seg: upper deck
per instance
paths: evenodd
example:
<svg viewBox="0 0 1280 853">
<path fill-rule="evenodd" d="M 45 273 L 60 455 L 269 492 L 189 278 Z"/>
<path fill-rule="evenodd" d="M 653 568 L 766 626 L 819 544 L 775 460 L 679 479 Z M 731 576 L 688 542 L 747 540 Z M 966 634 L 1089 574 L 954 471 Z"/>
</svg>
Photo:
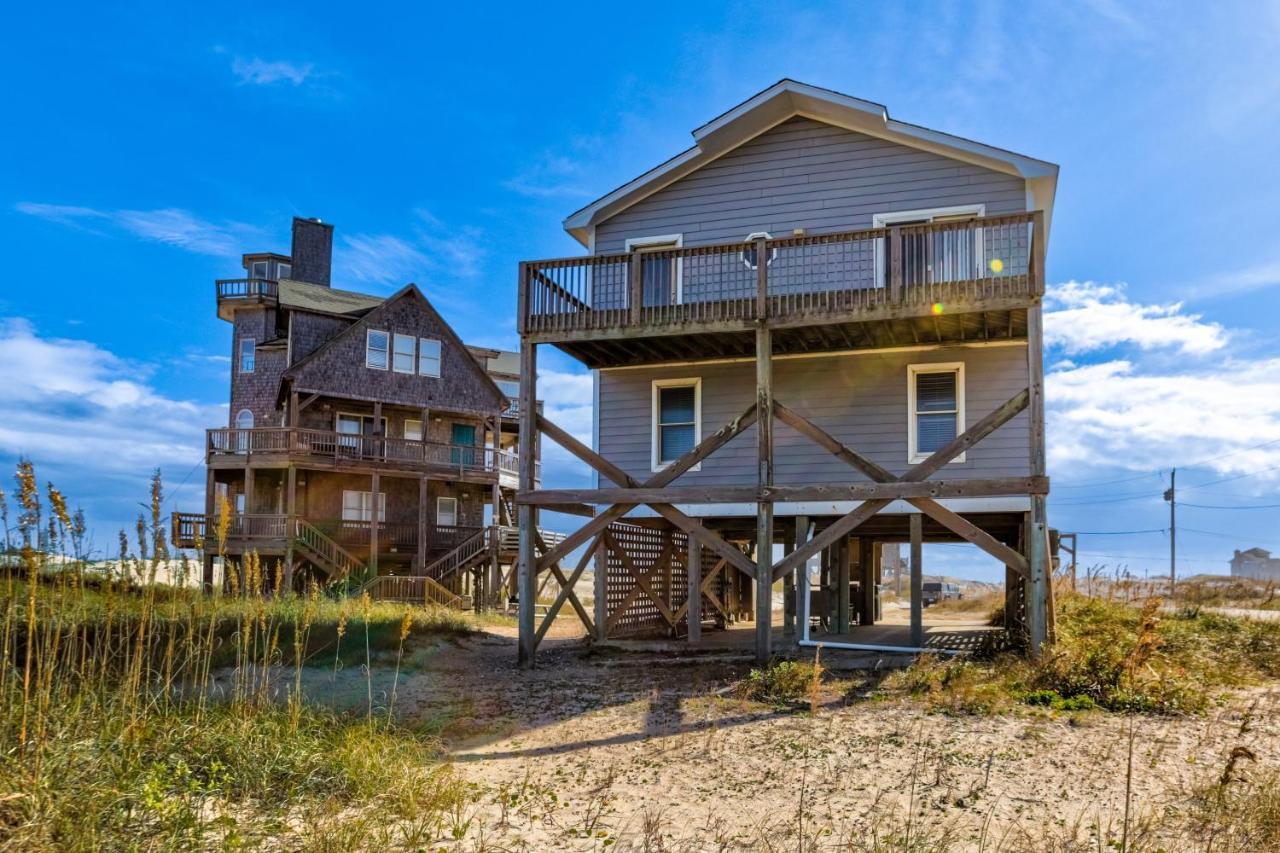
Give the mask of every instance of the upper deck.
<svg viewBox="0 0 1280 853">
<path fill-rule="evenodd" d="M 1037 303 L 1044 291 L 1045 215 L 1038 211 L 965 220 L 749 241 L 526 262 L 520 264 L 519 319 L 521 334 L 533 343 L 553 343 L 591 367 L 754 355 L 754 330 L 761 321 L 775 330 L 772 343 L 777 354 L 1018 338 L 1026 335 L 1026 308 Z"/>
</svg>

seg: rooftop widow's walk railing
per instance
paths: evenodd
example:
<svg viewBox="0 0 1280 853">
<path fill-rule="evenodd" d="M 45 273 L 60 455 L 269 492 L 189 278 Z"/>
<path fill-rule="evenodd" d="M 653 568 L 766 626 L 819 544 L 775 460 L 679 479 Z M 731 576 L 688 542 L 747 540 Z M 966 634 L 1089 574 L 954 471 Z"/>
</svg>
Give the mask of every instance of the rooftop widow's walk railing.
<svg viewBox="0 0 1280 853">
<path fill-rule="evenodd" d="M 218 300 L 259 298 L 274 299 L 278 298 L 278 284 L 276 280 L 257 278 L 245 278 L 241 279 L 220 279 L 215 282 Z"/>
<path fill-rule="evenodd" d="M 763 318 L 799 318 L 896 305 L 927 308 L 936 304 L 1039 296 L 1043 291 L 1043 215 L 1038 212 L 833 233 L 680 248 L 640 249 L 628 253 L 526 262 L 521 265 L 520 314 L 523 332 L 546 333 L 668 324 L 746 323 Z"/>
</svg>

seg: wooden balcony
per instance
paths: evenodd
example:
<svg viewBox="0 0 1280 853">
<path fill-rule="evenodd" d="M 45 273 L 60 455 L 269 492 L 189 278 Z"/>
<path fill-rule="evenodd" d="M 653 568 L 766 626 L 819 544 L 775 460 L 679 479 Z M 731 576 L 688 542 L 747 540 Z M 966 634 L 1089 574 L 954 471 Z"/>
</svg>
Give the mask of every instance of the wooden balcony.
<svg viewBox="0 0 1280 853">
<path fill-rule="evenodd" d="M 425 537 L 428 553 L 450 550 L 479 531 L 481 527 L 429 524 L 424 528 L 413 522 L 379 522 L 378 527 L 379 553 L 409 553 L 416 550 L 420 533 Z M 261 550 L 282 550 L 287 543 L 288 517 L 282 514 L 236 514 L 229 518 L 226 538 L 228 551 L 238 553 L 252 547 Z M 204 547 L 211 551 L 217 549 L 216 536 L 217 516 L 206 517 L 203 513 L 174 512 L 172 516 L 172 543 L 179 548 Z M 341 519 L 308 519 L 311 525 L 346 549 L 354 551 L 367 550 L 371 542 L 372 522 Z"/>
<path fill-rule="evenodd" d="M 532 342 L 554 344 L 593 367 L 695 358 L 753 356 L 755 326 L 762 321 L 772 328 L 775 354 L 1024 337 L 1026 309 L 1044 295 L 1044 214 L 1034 213 L 828 234 L 529 262 L 520 264 L 520 333 Z"/>
<path fill-rule="evenodd" d="M 254 278 L 243 279 L 223 279 L 215 281 L 218 315 L 221 319 L 231 320 L 236 305 L 261 304 L 278 305 L 278 282 L 274 280 Z"/>
<path fill-rule="evenodd" d="M 297 462 L 320 468 L 373 468 L 430 474 L 462 481 L 491 481 L 496 476 L 502 485 L 514 488 L 518 480 L 518 454 L 484 447 L 340 433 L 335 431 L 284 427 L 246 429 L 220 428 L 207 430 L 207 464 L 223 467 L 239 467 L 252 462 L 267 464 Z"/>
</svg>

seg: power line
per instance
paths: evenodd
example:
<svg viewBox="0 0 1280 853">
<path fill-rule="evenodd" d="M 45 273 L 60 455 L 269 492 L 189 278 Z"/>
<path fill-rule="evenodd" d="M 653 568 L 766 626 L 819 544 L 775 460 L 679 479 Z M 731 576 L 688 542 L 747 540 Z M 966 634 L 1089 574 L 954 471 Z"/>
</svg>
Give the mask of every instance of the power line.
<svg viewBox="0 0 1280 853">
<path fill-rule="evenodd" d="M 1206 509 L 1229 510 L 1240 510 L 1269 509 L 1280 508 L 1280 504 L 1248 505 L 1204 505 L 1184 502 L 1179 504 L 1179 506 Z"/>
<path fill-rule="evenodd" d="M 1164 533 L 1168 532 L 1168 528 L 1157 528 L 1155 529 L 1124 531 L 1069 531 L 1081 535 L 1136 535 L 1156 533 Z"/>
</svg>

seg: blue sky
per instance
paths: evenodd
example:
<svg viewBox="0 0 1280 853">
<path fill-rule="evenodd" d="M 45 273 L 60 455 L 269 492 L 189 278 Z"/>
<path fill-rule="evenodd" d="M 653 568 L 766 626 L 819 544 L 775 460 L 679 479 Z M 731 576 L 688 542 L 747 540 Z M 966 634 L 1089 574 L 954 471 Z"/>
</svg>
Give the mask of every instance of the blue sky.
<svg viewBox="0 0 1280 853">
<path fill-rule="evenodd" d="M 335 284 L 382 294 L 416 280 L 469 342 L 513 347 L 516 261 L 580 251 L 558 224 L 564 215 L 689 145 L 691 129 L 784 76 L 885 103 L 893 116 L 1062 164 L 1049 261 L 1049 394 L 1053 523 L 1064 529 L 1153 533 L 1081 537 L 1086 562 L 1126 563 L 1136 572 L 1165 570 L 1167 509 L 1160 496 L 1171 465 L 1185 486 L 1179 561 L 1188 570 L 1222 570 L 1233 547 L 1280 547 L 1280 366 L 1275 328 L 1280 280 L 1280 173 L 1274 161 L 1280 126 L 1280 7 L 1271 3 L 1165 4 L 1096 1 L 1077 3 L 820 4 L 647 4 L 643 15 L 588 6 L 352 8 L 349 4 L 218 6 L 194 12 L 168 4 L 14 9 L 0 38 L 1 96 L 11 129 L 0 137 L 0 243 L 10 260 L 0 299 L 0 458 L 7 470 L 21 453 L 86 507 L 103 548 L 144 498 L 146 474 L 160 464 L 179 504 L 196 508 L 202 430 L 225 420 L 229 329 L 213 315 L 212 280 L 236 274 L 241 250 L 287 250 L 290 216 L 319 216 L 337 225 Z M 547 358 L 543 386 L 558 418 L 589 434 L 590 384 L 571 361 Z M 955 567 L 986 571 L 961 549 L 937 549 Z M 571 483 L 579 471 L 562 460 L 555 477 Z"/>
</svg>

